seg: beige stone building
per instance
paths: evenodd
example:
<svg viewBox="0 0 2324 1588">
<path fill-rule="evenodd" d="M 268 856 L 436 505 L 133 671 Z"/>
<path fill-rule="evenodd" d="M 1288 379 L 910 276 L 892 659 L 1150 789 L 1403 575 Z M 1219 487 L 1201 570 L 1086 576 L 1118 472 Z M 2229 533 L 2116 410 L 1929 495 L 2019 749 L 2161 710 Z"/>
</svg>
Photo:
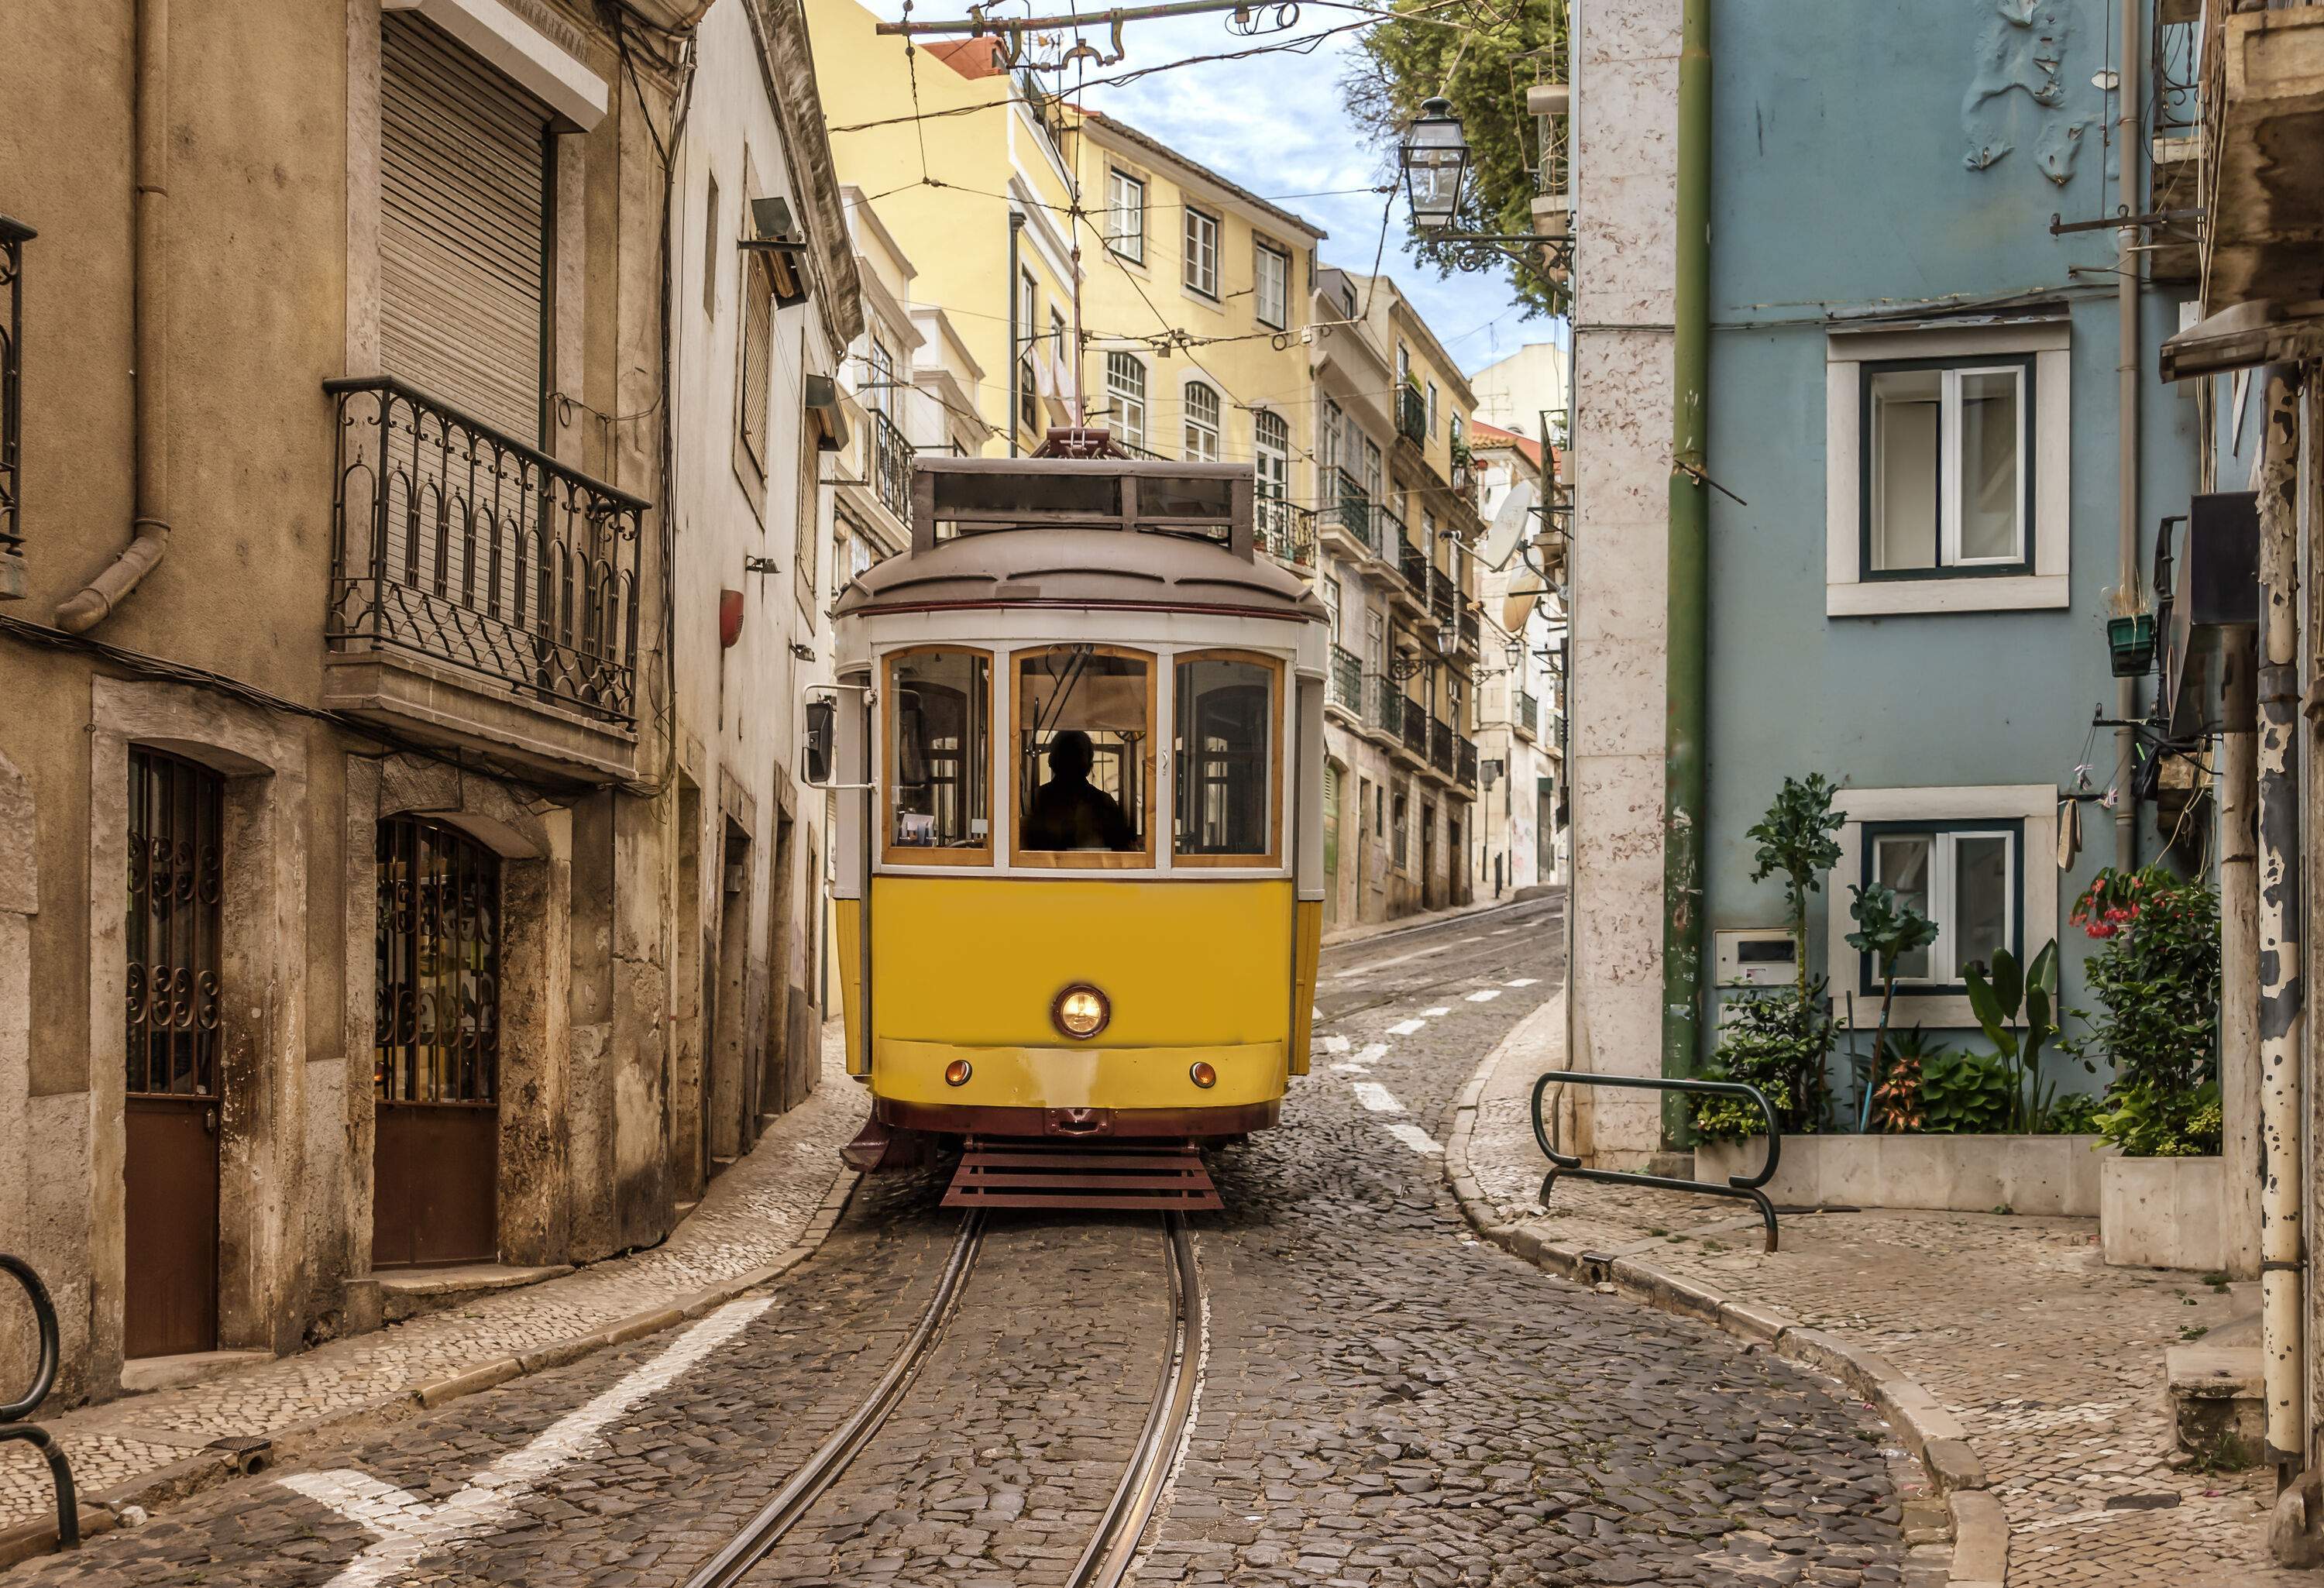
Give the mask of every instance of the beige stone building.
<svg viewBox="0 0 2324 1588">
<path fill-rule="evenodd" d="M 0 677 L 0 1245 L 36 1265 L 63 1316 L 67 1396 L 101 1396 L 242 1352 L 279 1353 L 438 1297 L 659 1240 L 715 1169 L 814 1081 L 816 826 L 785 776 L 796 699 L 820 652 L 815 565 L 830 522 L 815 465 L 839 425 L 830 377 L 861 309 L 798 18 L 775 3 L 367 0 L 318 5 L 37 0 L 0 18 L 0 209 L 24 226 L 10 379 Z M 748 133 L 668 143 L 690 86 L 695 125 Z"/>
</svg>

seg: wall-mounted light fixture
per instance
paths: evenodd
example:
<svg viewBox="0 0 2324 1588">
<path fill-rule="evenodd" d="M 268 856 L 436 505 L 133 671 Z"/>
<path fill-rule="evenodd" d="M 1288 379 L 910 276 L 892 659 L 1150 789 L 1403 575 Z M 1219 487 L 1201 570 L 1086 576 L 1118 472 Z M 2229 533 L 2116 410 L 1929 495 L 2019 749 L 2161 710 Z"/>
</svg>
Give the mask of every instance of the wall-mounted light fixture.
<svg viewBox="0 0 2324 1588">
<path fill-rule="evenodd" d="M 776 306 L 780 309 L 805 302 L 810 294 L 806 263 L 807 242 L 804 230 L 797 225 L 786 198 L 752 198 L 748 207 L 752 233 L 739 244 L 745 252 L 763 254 L 769 258 Z"/>
</svg>

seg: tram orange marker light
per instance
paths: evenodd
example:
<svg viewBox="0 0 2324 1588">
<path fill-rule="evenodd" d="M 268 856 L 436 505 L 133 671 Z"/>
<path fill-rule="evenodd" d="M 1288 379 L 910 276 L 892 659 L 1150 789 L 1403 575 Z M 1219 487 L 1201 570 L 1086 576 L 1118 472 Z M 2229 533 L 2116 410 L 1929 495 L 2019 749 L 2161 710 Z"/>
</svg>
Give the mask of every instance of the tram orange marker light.
<svg viewBox="0 0 2324 1588">
<path fill-rule="evenodd" d="M 1208 1089 L 1214 1085 L 1217 1078 L 1213 1066 L 1207 1062 L 1198 1061 L 1190 1066 L 1190 1077 L 1198 1088 Z"/>
<path fill-rule="evenodd" d="M 1062 1034 L 1079 1040 L 1093 1038 L 1103 1029 L 1109 1022 L 1111 1012 L 1109 1002 L 1101 991 L 1088 983 L 1076 983 L 1065 988 L 1053 1002 L 1051 1016 L 1053 1023 Z"/>
<path fill-rule="evenodd" d="M 948 1064 L 945 1071 L 945 1079 L 948 1085 L 957 1087 L 963 1085 L 972 1077 L 973 1067 L 967 1059 L 955 1059 Z"/>
</svg>

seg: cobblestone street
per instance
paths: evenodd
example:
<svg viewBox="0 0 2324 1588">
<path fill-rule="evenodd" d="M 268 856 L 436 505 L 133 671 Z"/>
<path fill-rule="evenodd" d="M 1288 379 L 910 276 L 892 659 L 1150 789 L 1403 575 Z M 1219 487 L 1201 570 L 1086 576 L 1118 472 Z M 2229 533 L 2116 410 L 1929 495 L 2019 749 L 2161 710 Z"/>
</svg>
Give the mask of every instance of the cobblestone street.
<svg viewBox="0 0 2324 1588">
<path fill-rule="evenodd" d="M 1919 1479 L 1875 1416 L 1831 1385 L 1708 1327 L 1545 1277 L 1471 1235 L 1443 1181 L 1442 1144 L 1429 1133 L 1478 1061 L 1555 986 L 1563 939 L 1554 904 L 1489 912 L 1327 952 L 1314 1075 L 1294 1088 L 1283 1127 L 1219 1155 L 1213 1168 L 1229 1211 L 1194 1219 L 1205 1303 L 1196 1412 L 1136 1580 L 1240 1583 L 1900 1583 L 1932 1569 L 1906 1563 L 1900 1502 Z M 271 1473 L 220 1486 L 18 1574 L 29 1583 L 681 1583 L 770 1497 L 866 1395 L 930 1302 L 960 1218 L 935 1208 L 940 1173 L 867 1180 L 815 1257 L 695 1322 L 416 1413 L 351 1425 Z M 1035 1583 L 1064 1581 L 1135 1444 L 1163 1359 L 1166 1245 L 1142 1215 L 995 1214 L 958 1302 L 892 1417 L 748 1581 L 758 1583 Z"/>
</svg>

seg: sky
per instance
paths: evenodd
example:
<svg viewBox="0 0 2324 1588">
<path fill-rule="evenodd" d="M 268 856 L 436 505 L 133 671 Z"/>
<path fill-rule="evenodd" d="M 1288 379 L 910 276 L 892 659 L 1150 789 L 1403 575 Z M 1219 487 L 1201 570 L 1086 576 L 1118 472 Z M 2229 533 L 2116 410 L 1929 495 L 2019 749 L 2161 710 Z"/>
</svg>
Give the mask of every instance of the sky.
<svg viewBox="0 0 2324 1588">
<path fill-rule="evenodd" d="M 1310 220 L 1330 234 L 1320 250 L 1324 263 L 1370 273 L 1390 198 L 1370 189 L 1395 178 L 1394 152 L 1370 144 L 1343 108 L 1340 79 L 1358 53 L 1353 32 L 1326 38 L 1311 55 L 1283 52 L 1176 68 L 1130 83 L 1093 88 L 1081 97 L 1262 197 Z M 1503 272 L 1459 272 L 1440 280 L 1434 268 L 1404 252 L 1407 204 L 1398 186 L 1380 270 L 1394 278 L 1456 362 L 1469 374 L 1530 342 L 1553 339 L 1548 318 L 1526 319 Z M 1130 22 L 1124 27 L 1128 58 L 1113 69 L 1090 68 L 1089 76 L 1111 75 L 1260 42 L 1231 34 L 1225 13 Z M 1285 37 L 1314 32 L 1351 20 L 1345 11 L 1313 9 Z M 1093 45 L 1110 51 L 1110 30 L 1096 26 L 1086 34 Z M 993 7 L 995 15 L 1029 14 L 1020 4 Z M 1069 7 L 1037 0 L 1038 12 L 1053 14 Z M 1255 5 L 1252 15 L 1264 19 L 1268 8 Z"/>
</svg>

